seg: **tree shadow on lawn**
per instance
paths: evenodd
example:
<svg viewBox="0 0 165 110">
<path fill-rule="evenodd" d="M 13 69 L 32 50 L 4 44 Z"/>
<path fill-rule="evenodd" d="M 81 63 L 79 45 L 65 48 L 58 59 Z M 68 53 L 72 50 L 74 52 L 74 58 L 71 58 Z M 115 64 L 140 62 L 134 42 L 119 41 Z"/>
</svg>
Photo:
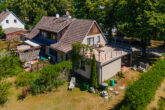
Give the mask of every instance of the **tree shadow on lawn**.
<svg viewBox="0 0 165 110">
<path fill-rule="evenodd" d="M 149 54 L 146 55 L 146 58 L 143 58 L 141 52 L 134 52 L 133 55 L 133 62 L 132 60 L 133 64 L 134 65 L 135 65 L 139 66 L 140 62 L 147 63 L 150 65 L 156 64 L 154 63 L 160 58 L 153 55 Z"/>
<path fill-rule="evenodd" d="M 110 110 L 120 110 L 120 109 L 124 103 L 125 98 L 113 108 L 111 109 L 107 109 Z"/>
</svg>

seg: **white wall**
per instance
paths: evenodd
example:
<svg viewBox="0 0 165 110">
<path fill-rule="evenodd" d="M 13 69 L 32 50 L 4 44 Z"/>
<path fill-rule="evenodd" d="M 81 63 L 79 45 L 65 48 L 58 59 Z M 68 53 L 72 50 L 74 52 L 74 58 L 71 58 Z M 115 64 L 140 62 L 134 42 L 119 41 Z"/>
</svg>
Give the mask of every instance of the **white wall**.
<svg viewBox="0 0 165 110">
<path fill-rule="evenodd" d="M 121 58 L 118 59 L 102 67 L 102 81 L 104 81 L 109 79 L 116 75 L 117 73 L 121 71 Z"/>
<path fill-rule="evenodd" d="M 85 65 L 85 71 L 80 69 L 75 70 L 75 72 L 79 74 L 88 79 L 90 79 L 91 71 L 91 65 Z"/>
<path fill-rule="evenodd" d="M 24 29 L 25 28 L 24 24 L 17 19 L 11 12 L 1 23 L 0 25 L 1 25 L 3 29 L 10 28 L 20 28 Z M 15 18 L 17 21 L 17 23 L 14 23 Z M 6 20 L 9 20 L 9 23 L 6 23 Z"/>
<path fill-rule="evenodd" d="M 96 35 L 87 36 L 85 37 L 82 43 L 87 45 L 87 39 L 93 37 L 94 37 L 94 43 L 97 44 L 97 36 L 100 36 L 100 44 L 101 44 L 105 45 L 106 43 L 105 39 L 103 38 L 102 34 L 94 34 Z"/>
</svg>

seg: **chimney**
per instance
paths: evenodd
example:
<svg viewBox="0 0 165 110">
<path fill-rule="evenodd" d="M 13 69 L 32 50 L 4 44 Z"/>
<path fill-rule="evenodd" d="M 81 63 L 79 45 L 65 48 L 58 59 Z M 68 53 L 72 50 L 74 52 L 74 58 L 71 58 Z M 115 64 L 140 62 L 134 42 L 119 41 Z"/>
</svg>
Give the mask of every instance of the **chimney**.
<svg viewBox="0 0 165 110">
<path fill-rule="evenodd" d="M 69 16 L 70 16 L 70 15 L 69 11 L 66 11 L 66 15 Z"/>
<path fill-rule="evenodd" d="M 66 11 L 66 16 L 69 18 L 73 18 L 70 16 L 70 12 L 68 11 Z"/>
<path fill-rule="evenodd" d="M 56 18 L 59 18 L 61 16 L 58 14 L 56 14 Z"/>
</svg>

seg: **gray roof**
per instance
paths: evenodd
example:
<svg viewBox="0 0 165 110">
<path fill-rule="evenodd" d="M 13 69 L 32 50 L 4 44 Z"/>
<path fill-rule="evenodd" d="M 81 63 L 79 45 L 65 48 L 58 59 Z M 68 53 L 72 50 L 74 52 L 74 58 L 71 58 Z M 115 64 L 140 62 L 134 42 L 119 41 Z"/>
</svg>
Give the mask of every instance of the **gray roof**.
<svg viewBox="0 0 165 110">
<path fill-rule="evenodd" d="M 39 33 L 40 28 L 42 30 L 44 30 L 54 32 L 59 32 L 63 29 L 68 26 L 67 30 L 65 32 L 62 37 L 59 41 L 60 42 L 51 45 L 51 48 L 53 48 L 61 51 L 66 53 L 72 49 L 72 43 L 75 42 L 82 42 L 84 38 L 85 38 L 93 24 L 96 23 L 94 20 L 79 19 L 65 18 L 61 17 L 57 19 L 56 17 L 52 17 L 44 16 L 35 27 L 30 33 L 30 34 L 26 36 L 27 38 L 32 39 L 36 37 Z"/>
<path fill-rule="evenodd" d="M 8 34 L 20 31 L 27 31 L 25 29 L 19 28 L 6 28 L 5 30 L 4 28 L 4 33 L 7 34 Z"/>
<path fill-rule="evenodd" d="M 95 21 L 89 20 L 83 20 L 77 19 L 75 20 L 74 20 L 65 33 L 58 43 L 51 45 L 51 47 L 61 51 L 65 53 L 66 53 L 72 49 L 72 43 L 77 42 L 82 42 L 84 38 L 85 38 L 94 22 Z"/>
<path fill-rule="evenodd" d="M 66 18 L 60 17 L 62 18 L 51 17 L 47 17 L 47 20 L 45 22 L 41 22 L 43 23 L 39 26 L 37 27 L 40 29 L 46 30 L 49 31 L 58 33 L 60 31 L 70 24 L 73 20 L 73 19 Z"/>
</svg>

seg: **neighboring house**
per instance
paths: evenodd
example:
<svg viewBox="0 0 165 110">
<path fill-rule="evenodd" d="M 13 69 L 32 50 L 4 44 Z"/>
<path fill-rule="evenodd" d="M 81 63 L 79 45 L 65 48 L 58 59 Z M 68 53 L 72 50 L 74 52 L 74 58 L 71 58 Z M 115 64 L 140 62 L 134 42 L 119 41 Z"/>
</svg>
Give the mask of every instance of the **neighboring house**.
<svg viewBox="0 0 165 110">
<path fill-rule="evenodd" d="M 5 34 L 4 39 L 8 40 L 12 40 L 20 37 L 20 34 L 23 34 L 27 32 L 25 29 L 25 25 L 12 11 L 6 10 L 0 13 L 0 26 L 1 24 L 3 31 L 4 29 Z"/>
<path fill-rule="evenodd" d="M 97 70 L 99 78 L 99 83 L 102 83 L 103 81 L 108 79 L 115 75 L 119 72 L 121 71 L 121 58 L 126 55 L 131 53 L 131 52 L 117 48 L 109 46 L 106 46 L 106 40 L 99 26 L 95 20 L 76 19 L 60 17 L 59 18 L 53 17 L 44 16 L 31 32 L 28 34 L 23 35 L 23 40 L 30 40 L 37 43 L 41 45 L 41 51 L 42 55 L 50 56 L 54 62 L 60 62 L 66 60 L 72 49 L 72 44 L 75 42 L 79 42 L 94 47 L 94 52 L 96 56 L 97 64 Z M 80 69 L 75 70 L 76 72 L 89 79 L 90 77 L 90 65 L 87 65 L 83 63 L 80 64 Z M 98 49 L 98 45 L 102 45 L 104 47 Z M 102 49 L 102 51 L 99 50 Z"/>
</svg>

